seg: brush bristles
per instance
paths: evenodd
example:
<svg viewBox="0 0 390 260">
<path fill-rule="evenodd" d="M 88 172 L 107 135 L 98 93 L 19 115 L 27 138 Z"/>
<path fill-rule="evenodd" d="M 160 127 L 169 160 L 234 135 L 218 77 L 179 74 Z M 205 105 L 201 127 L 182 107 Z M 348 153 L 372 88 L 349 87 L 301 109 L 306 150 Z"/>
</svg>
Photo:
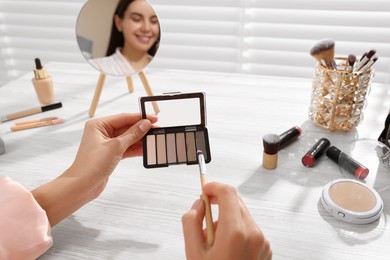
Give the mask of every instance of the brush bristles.
<svg viewBox="0 0 390 260">
<path fill-rule="evenodd" d="M 313 46 L 310 51 L 310 54 L 313 56 L 319 54 L 320 50 L 321 49 L 317 46 Z"/>
<path fill-rule="evenodd" d="M 333 48 L 334 48 L 335 44 L 335 41 L 333 39 L 327 38 L 328 39 L 323 39 L 317 42 L 312 48 L 313 52 L 314 51 L 318 50 L 317 53 L 320 52 Z"/>
<path fill-rule="evenodd" d="M 278 153 L 279 149 L 280 142 L 280 138 L 279 135 L 273 134 L 268 134 L 263 137 L 264 152 L 271 155 Z"/>
<path fill-rule="evenodd" d="M 349 66 L 351 66 L 352 67 L 356 61 L 356 56 L 352 54 L 351 53 L 348 57 L 348 62 Z"/>
<path fill-rule="evenodd" d="M 324 39 L 323 39 L 318 42 L 311 48 L 310 53 L 317 61 L 325 60 L 327 67 L 333 68 L 335 67 L 333 63 L 334 59 L 334 52 L 335 42 L 333 39 L 328 38 Z"/>
<path fill-rule="evenodd" d="M 370 50 L 367 54 L 367 58 L 370 59 L 376 52 L 376 50 Z"/>
<path fill-rule="evenodd" d="M 319 44 L 321 45 L 321 44 L 325 46 L 325 50 L 326 49 L 334 48 L 335 44 L 335 41 L 333 39 L 329 38 L 321 40 L 320 40 Z"/>
</svg>

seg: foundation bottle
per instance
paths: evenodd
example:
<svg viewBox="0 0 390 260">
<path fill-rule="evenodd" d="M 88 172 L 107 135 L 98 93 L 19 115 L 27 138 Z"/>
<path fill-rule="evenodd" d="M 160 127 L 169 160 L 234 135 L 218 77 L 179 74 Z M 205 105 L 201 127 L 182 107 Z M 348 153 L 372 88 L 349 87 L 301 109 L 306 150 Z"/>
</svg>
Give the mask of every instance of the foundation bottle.
<svg viewBox="0 0 390 260">
<path fill-rule="evenodd" d="M 47 105 L 53 103 L 54 101 L 54 93 L 52 80 L 51 76 L 47 75 L 46 69 L 43 67 L 39 58 L 36 58 L 35 61 L 36 66 L 34 70 L 34 76 L 35 76 L 32 80 L 36 93 L 40 103 L 43 105 Z"/>
</svg>

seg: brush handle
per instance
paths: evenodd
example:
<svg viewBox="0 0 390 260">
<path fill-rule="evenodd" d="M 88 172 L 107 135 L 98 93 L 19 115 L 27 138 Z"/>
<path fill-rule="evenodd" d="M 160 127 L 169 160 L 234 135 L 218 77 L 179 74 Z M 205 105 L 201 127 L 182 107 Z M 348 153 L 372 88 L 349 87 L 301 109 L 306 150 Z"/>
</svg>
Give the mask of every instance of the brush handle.
<svg viewBox="0 0 390 260">
<path fill-rule="evenodd" d="M 263 155 L 263 168 L 271 170 L 277 168 L 278 156 L 278 154 L 268 154 L 264 152 Z"/>
<path fill-rule="evenodd" d="M 214 229 L 212 216 L 211 205 L 208 196 L 202 192 L 202 200 L 204 201 L 205 207 L 205 214 L 206 228 L 207 238 L 207 242 L 209 246 L 212 246 L 214 242 Z M 201 175 L 201 184 L 202 186 L 207 183 L 207 179 L 206 175 Z"/>
</svg>

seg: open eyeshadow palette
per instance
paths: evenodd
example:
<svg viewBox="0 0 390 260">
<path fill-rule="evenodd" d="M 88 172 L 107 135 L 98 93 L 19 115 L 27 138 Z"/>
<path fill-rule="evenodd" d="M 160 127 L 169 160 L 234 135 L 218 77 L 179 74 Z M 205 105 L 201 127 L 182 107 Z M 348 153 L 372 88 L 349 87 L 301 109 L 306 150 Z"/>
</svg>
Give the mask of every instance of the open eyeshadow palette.
<svg viewBox="0 0 390 260">
<path fill-rule="evenodd" d="M 142 117 L 146 119 L 146 114 L 154 114 L 153 105 L 157 104 L 160 110 L 158 117 L 158 121 L 150 131 L 145 136 L 143 140 L 143 163 L 145 168 L 166 167 L 170 165 L 187 164 L 198 164 L 197 151 L 200 150 L 204 153 L 206 163 L 211 161 L 208 133 L 206 126 L 205 94 L 201 92 L 196 93 L 170 93 L 158 96 L 141 97 L 140 102 Z"/>
</svg>

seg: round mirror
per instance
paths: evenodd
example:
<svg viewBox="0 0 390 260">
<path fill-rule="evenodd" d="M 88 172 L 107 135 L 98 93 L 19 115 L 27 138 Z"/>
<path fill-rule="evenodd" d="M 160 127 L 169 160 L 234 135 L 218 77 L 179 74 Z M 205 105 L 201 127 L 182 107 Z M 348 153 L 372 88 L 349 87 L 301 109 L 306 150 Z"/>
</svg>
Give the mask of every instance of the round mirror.
<svg viewBox="0 0 390 260">
<path fill-rule="evenodd" d="M 76 26 L 76 34 L 78 45 L 82 54 L 91 65 L 102 73 L 109 75 L 120 76 L 129 76 L 142 70 L 149 64 L 155 55 L 158 49 L 160 40 L 160 26 L 158 18 L 150 3 L 145 0 L 88 0 L 81 10 L 79 14 Z"/>
</svg>

